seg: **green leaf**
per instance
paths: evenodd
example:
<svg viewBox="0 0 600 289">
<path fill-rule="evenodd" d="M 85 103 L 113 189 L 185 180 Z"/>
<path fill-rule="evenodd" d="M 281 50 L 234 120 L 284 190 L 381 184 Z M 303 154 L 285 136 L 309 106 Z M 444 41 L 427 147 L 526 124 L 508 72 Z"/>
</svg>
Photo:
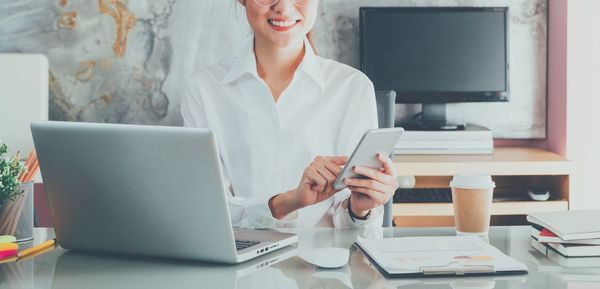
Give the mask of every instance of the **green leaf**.
<svg viewBox="0 0 600 289">
<path fill-rule="evenodd" d="M 6 202 L 11 201 L 15 199 L 23 193 L 23 191 L 16 188 L 21 184 L 18 178 L 19 176 L 25 169 L 24 165 L 15 157 L 8 158 L 4 155 L 8 153 L 8 147 L 6 144 L 0 145 L 0 206 Z"/>
</svg>

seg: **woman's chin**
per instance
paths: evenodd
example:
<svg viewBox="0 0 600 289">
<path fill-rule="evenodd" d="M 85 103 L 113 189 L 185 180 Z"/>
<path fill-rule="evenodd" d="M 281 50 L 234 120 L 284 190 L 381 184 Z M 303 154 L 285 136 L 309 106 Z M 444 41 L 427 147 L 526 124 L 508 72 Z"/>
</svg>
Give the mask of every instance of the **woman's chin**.
<svg viewBox="0 0 600 289">
<path fill-rule="evenodd" d="M 295 34 L 293 35 L 275 35 L 271 37 L 269 37 L 269 41 L 270 41 L 272 46 L 278 48 L 287 48 L 292 47 L 298 45 L 304 41 L 304 35 Z"/>
</svg>

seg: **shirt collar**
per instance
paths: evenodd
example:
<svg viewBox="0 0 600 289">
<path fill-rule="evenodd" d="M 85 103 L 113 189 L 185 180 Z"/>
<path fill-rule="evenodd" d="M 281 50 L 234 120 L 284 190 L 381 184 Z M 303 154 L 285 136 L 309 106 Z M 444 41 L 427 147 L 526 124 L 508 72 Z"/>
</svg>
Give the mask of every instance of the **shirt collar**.
<svg viewBox="0 0 600 289">
<path fill-rule="evenodd" d="M 302 62 L 298 68 L 303 71 L 311 77 L 320 87 L 322 90 L 324 87 L 324 83 L 323 76 L 320 64 L 318 60 L 318 56 L 315 53 L 309 41 L 305 38 L 304 42 L 305 50 L 305 54 Z"/>
<path fill-rule="evenodd" d="M 251 40 L 244 48 L 244 49 L 238 58 L 234 61 L 232 66 L 221 82 L 223 84 L 228 84 L 238 79 L 245 74 L 250 74 L 254 76 L 258 79 L 259 77 L 257 73 L 256 58 L 254 51 L 254 40 Z M 302 71 L 311 77 L 320 87 L 322 89 L 324 85 L 323 77 L 320 65 L 312 47 L 306 38 L 304 41 L 305 53 L 303 59 L 297 70 Z"/>
<path fill-rule="evenodd" d="M 233 62 L 231 67 L 221 82 L 223 84 L 228 84 L 238 79 L 245 74 L 249 73 L 253 75 L 258 78 L 256 64 L 256 59 L 253 48 L 254 40 L 253 38 L 243 49 L 237 58 Z"/>
</svg>

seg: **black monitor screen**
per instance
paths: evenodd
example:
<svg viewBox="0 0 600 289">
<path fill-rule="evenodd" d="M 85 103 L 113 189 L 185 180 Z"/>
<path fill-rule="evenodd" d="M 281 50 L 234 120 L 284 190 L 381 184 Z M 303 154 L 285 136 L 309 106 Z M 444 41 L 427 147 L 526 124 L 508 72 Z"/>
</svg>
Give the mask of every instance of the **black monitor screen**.
<svg viewBox="0 0 600 289">
<path fill-rule="evenodd" d="M 508 101 L 507 8 L 395 8 L 361 8 L 361 68 L 373 82 L 377 90 L 395 90 L 398 95 L 398 102 L 446 102 L 469 101 Z"/>
</svg>

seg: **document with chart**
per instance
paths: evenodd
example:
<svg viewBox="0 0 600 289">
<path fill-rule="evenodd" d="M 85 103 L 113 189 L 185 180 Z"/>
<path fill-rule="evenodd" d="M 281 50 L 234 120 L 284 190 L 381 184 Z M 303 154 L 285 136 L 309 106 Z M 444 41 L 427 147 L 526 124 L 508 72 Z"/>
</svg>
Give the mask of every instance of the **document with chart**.
<svg viewBox="0 0 600 289">
<path fill-rule="evenodd" d="M 355 244 L 365 253 L 372 263 L 387 278 L 413 277 L 444 276 L 526 274 L 528 269 L 525 265 L 506 255 L 477 236 L 441 236 L 439 237 L 409 237 L 374 239 L 367 239 L 359 238 Z"/>
</svg>

